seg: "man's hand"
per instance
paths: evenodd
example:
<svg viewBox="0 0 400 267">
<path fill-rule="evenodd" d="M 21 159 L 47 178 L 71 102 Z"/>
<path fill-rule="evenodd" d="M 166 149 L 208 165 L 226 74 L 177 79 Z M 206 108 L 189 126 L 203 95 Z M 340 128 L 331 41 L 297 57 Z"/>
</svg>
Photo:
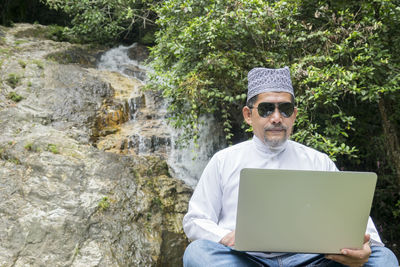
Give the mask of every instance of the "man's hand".
<svg viewBox="0 0 400 267">
<path fill-rule="evenodd" d="M 371 249 L 369 245 L 370 235 L 365 234 L 364 239 L 364 243 L 362 249 L 356 249 L 358 250 L 350 249 L 342 249 L 341 252 L 343 254 L 337 254 L 327 255 L 325 256 L 326 258 L 340 263 L 347 266 L 354 267 L 363 266 L 368 260 L 371 253 Z"/>
<path fill-rule="evenodd" d="M 229 233 L 222 238 L 219 243 L 223 244 L 223 245 L 231 247 L 234 246 L 235 242 L 235 231 L 233 231 Z"/>
</svg>

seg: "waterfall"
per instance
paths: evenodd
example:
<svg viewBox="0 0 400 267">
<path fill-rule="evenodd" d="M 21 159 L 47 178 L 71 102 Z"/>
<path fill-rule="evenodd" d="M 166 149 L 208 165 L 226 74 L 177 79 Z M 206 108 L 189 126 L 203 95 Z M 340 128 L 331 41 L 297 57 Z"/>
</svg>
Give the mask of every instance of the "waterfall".
<svg viewBox="0 0 400 267">
<path fill-rule="evenodd" d="M 186 147 L 182 148 L 177 144 L 180 131 L 179 129 L 174 129 L 168 125 L 166 117 L 167 110 L 167 104 L 163 98 L 153 92 L 145 91 L 138 96 L 138 92 L 132 93 L 132 97 L 127 100 L 130 112 L 130 120 L 125 125 L 128 130 L 129 134 L 127 143 L 130 148 L 134 148 L 135 153 L 139 155 L 149 155 L 156 154 L 166 158 L 171 174 L 175 177 L 182 180 L 187 184 L 193 187 L 196 185 L 204 168 L 211 157 L 216 151 L 225 145 L 224 138 L 215 134 L 216 123 L 212 116 L 205 116 L 200 119 L 205 123 L 199 127 L 200 135 L 198 142 L 199 146 L 197 148 L 193 143 Z M 146 73 L 150 69 L 141 63 L 146 59 L 147 55 L 143 47 L 135 43 L 130 46 L 125 46 L 121 45 L 115 48 L 110 49 L 101 56 L 97 66 L 98 69 L 121 73 L 123 75 L 132 79 L 137 79 L 144 85 L 146 81 Z"/>
<path fill-rule="evenodd" d="M 200 177 L 202 172 L 209 160 L 215 152 L 221 149 L 225 144 L 225 140 L 222 136 L 218 136 L 215 129 L 216 125 L 214 118 L 210 116 L 204 116 L 199 119 L 205 123 L 199 127 L 200 136 L 198 142 L 199 145 L 197 149 L 193 143 L 183 149 L 175 148 L 171 149 L 168 159 L 168 163 L 172 167 L 174 176 L 185 181 L 188 184 L 193 187 L 197 184 L 197 182 Z M 172 143 L 176 145 L 176 140 L 179 133 L 175 130 L 172 136 Z"/>
<path fill-rule="evenodd" d="M 144 65 L 140 63 L 142 62 L 137 59 L 131 59 L 128 54 L 130 50 L 133 50 L 139 46 L 136 42 L 130 46 L 125 46 L 121 45 L 115 48 L 112 48 L 102 55 L 97 65 L 98 70 L 99 69 L 113 71 L 132 77 L 144 82 L 146 77 L 145 71 L 149 69 Z M 143 60 L 145 56 L 141 56 Z"/>
</svg>

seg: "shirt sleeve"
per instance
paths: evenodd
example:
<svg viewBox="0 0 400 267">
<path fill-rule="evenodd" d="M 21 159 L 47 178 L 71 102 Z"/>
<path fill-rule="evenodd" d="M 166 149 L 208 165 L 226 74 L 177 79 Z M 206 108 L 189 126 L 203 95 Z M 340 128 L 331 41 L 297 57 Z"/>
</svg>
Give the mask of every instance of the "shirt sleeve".
<svg viewBox="0 0 400 267">
<path fill-rule="evenodd" d="M 189 202 L 189 206 L 187 214 L 183 217 L 183 228 L 188 238 L 192 240 L 201 239 L 205 239 L 218 242 L 227 234 L 232 230 L 222 228 L 218 224 L 221 208 L 222 198 L 221 177 L 219 171 L 217 158 L 215 154 L 214 156 L 207 165 L 199 181 Z"/>
<path fill-rule="evenodd" d="M 372 217 L 369 217 L 366 232 L 366 234 L 369 234 L 370 236 L 371 245 L 374 246 L 384 246 L 383 242 L 382 242 L 374 224 L 371 218 Z"/>
</svg>

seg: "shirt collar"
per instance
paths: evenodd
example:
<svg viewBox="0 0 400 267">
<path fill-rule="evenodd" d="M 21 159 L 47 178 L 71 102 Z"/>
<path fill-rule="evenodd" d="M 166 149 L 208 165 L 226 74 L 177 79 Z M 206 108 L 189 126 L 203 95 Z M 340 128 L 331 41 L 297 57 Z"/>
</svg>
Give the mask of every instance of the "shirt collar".
<svg viewBox="0 0 400 267">
<path fill-rule="evenodd" d="M 272 147 L 266 144 L 256 136 L 254 134 L 253 138 L 253 142 L 255 145 L 256 149 L 264 153 L 274 156 L 279 154 L 286 149 L 288 142 L 287 140 L 282 144 L 276 147 Z"/>
</svg>

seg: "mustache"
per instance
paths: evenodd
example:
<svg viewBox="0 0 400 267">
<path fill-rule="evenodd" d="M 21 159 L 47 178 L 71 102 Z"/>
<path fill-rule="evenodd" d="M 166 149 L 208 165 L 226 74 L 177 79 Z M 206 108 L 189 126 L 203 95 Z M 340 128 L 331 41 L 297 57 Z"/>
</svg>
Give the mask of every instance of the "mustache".
<svg viewBox="0 0 400 267">
<path fill-rule="evenodd" d="M 265 131 L 274 130 L 282 130 L 287 131 L 288 127 L 283 125 L 272 125 L 264 128 Z"/>
</svg>

